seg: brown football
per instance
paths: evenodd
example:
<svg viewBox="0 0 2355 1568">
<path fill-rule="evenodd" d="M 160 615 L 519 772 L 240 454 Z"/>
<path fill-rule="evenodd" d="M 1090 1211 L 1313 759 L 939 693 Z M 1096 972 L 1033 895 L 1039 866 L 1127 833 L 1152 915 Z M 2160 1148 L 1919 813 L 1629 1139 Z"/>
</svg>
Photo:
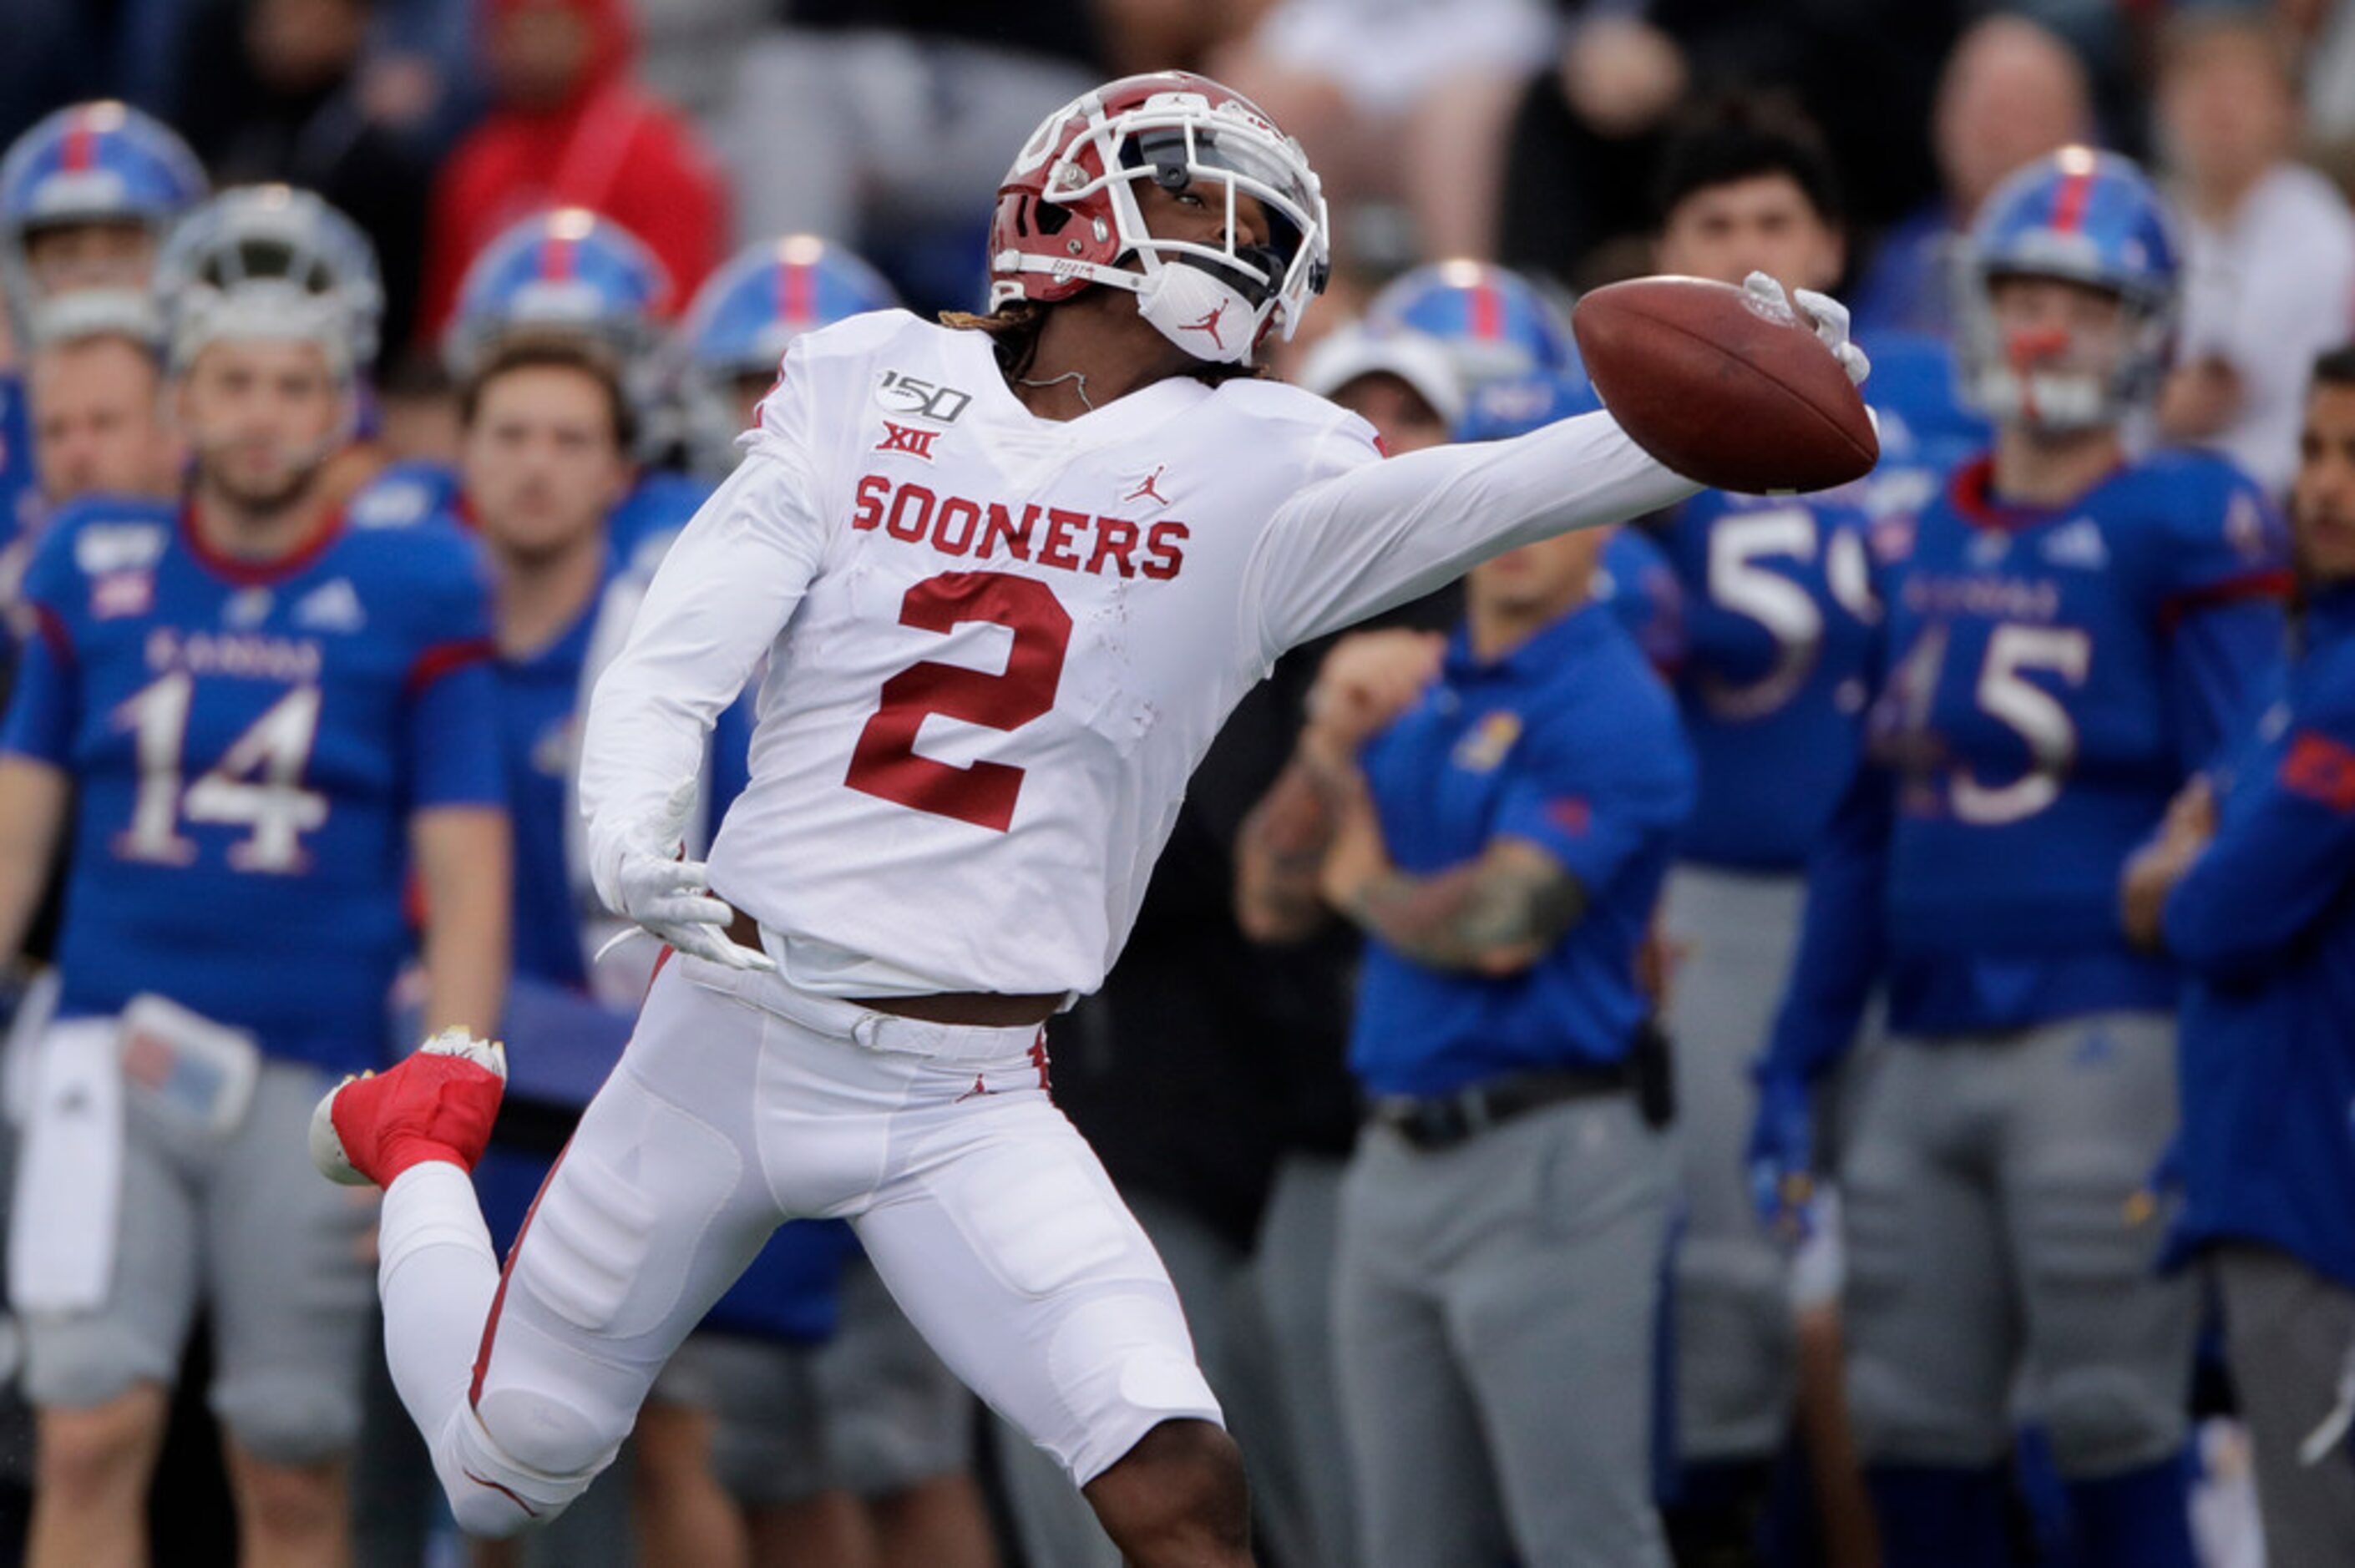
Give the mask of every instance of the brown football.
<svg viewBox="0 0 2355 1568">
<path fill-rule="evenodd" d="M 1859 395 L 1837 360 L 1796 314 L 1778 313 L 1736 287 L 1697 278 L 1665 276 L 1631 280 L 1594 290 L 1579 300 L 1572 320 L 1588 374 L 1608 410 L 1641 447 L 1676 471 L 1711 487 L 1744 493 L 1828 489 L 1863 477 L 1879 461 L 1879 440 Z"/>
</svg>

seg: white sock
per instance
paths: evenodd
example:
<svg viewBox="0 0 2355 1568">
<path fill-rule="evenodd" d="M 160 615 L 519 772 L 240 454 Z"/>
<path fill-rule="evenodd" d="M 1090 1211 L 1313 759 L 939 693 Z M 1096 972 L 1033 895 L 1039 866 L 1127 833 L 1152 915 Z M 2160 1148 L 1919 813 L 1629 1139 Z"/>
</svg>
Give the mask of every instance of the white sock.
<svg viewBox="0 0 2355 1568">
<path fill-rule="evenodd" d="M 380 1213 L 378 1287 L 383 1308 L 386 1354 L 396 1390 L 418 1429 L 432 1442 L 444 1430 L 470 1388 L 474 1363 L 501 1273 L 469 1174 L 451 1162 L 430 1160 L 412 1166 L 397 1177 L 385 1194 Z"/>
</svg>

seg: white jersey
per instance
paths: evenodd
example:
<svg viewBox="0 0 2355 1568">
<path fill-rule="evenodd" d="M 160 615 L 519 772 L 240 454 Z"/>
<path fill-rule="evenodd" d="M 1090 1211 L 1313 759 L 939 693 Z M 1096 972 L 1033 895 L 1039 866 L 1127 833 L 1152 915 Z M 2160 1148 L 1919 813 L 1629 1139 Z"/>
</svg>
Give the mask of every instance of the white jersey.
<svg viewBox="0 0 2355 1568">
<path fill-rule="evenodd" d="M 821 995 L 1088 992 L 1099 986 L 1125 939 L 1191 774 L 1233 706 L 1285 649 L 1440 586 L 1479 559 L 1535 538 L 1670 505 L 1694 490 L 1643 453 L 1605 416 L 1589 416 L 1510 441 L 1381 460 L 1370 427 L 1325 400 L 1281 383 L 1165 379 L 1068 423 L 1034 417 L 1005 385 L 988 338 L 890 312 L 859 317 L 795 341 L 737 472 L 698 514 L 661 567 L 624 648 L 597 686 L 585 736 L 581 790 L 593 855 L 617 848 L 698 765 L 703 733 L 766 652 L 748 788 L 730 810 L 709 859 L 714 892 L 755 917 L 789 981 Z"/>
</svg>

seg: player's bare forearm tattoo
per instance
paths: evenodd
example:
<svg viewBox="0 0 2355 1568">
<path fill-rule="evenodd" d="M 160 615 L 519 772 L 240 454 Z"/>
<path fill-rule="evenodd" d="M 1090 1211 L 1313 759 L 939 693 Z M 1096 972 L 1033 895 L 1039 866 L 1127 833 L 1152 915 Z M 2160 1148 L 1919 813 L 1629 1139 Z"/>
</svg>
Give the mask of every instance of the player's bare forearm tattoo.
<svg viewBox="0 0 2355 1568">
<path fill-rule="evenodd" d="M 1510 971 L 1535 960 L 1582 916 L 1588 900 L 1582 884 L 1535 846 L 1500 840 L 1477 860 L 1424 877 L 1391 869 L 1369 880 L 1347 911 L 1354 920 L 1405 957 L 1436 969 Z"/>
</svg>

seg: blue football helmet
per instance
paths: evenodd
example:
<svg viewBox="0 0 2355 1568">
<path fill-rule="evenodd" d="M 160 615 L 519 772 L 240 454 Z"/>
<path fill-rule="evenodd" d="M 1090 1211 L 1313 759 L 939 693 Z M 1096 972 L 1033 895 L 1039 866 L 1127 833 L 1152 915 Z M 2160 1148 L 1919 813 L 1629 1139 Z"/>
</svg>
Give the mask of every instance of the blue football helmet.
<svg viewBox="0 0 2355 1568">
<path fill-rule="evenodd" d="M 1365 313 L 1369 323 L 1409 326 L 1447 344 L 1467 390 L 1489 381 L 1575 371 L 1581 363 L 1567 317 L 1544 292 L 1524 277 L 1495 265 L 1458 260 L 1427 264 L 1400 275 L 1377 294 Z"/>
<path fill-rule="evenodd" d="M 847 248 L 805 234 L 757 242 L 738 253 L 702 287 L 687 313 L 679 341 L 680 379 L 689 441 L 698 465 L 722 471 L 732 461 L 732 441 L 742 427 L 736 386 L 746 377 L 773 378 L 788 344 L 801 334 L 863 313 L 896 307 L 900 302 L 888 281 Z"/>
<path fill-rule="evenodd" d="M 2049 429 L 2092 429 L 2115 424 L 2154 396 L 2168 362 L 2179 291 L 2181 252 L 2166 204 L 2138 167 L 2122 155 L 2072 145 L 2009 175 L 1986 200 L 1963 249 L 1957 285 L 1957 366 L 1963 400 L 1992 418 L 2023 420 Z M 2126 312 L 2126 344 L 2117 363 L 2104 372 L 2062 366 L 2042 369 L 2017 356 L 1996 324 L 1992 291 L 2002 280 L 2015 276 L 2062 280 L 2115 294 Z"/>
<path fill-rule="evenodd" d="M 612 220 L 582 208 L 566 207 L 538 214 L 511 227 L 490 242 L 468 267 L 443 346 L 444 361 L 453 376 L 464 381 L 511 335 L 580 336 L 615 358 L 628 379 L 660 342 L 660 321 L 668 310 L 673 284 L 666 269 L 640 240 Z"/>
<path fill-rule="evenodd" d="M 59 109 L 21 135 L 0 161 L 0 281 L 27 338 L 36 343 L 100 331 L 129 332 L 151 341 L 161 334 L 161 318 L 147 282 L 154 252 L 123 274 L 60 283 L 37 277 L 29 260 L 29 240 L 45 229 L 101 224 L 130 226 L 144 231 L 156 249 L 176 218 L 207 194 L 207 180 L 192 152 L 174 132 L 152 117 L 117 101 L 101 101 Z"/>
<path fill-rule="evenodd" d="M 315 342 L 339 378 L 352 383 L 375 356 L 383 295 L 372 246 L 355 223 L 314 194 L 281 184 L 230 188 L 194 207 L 174 227 L 155 264 L 155 291 L 165 313 L 171 364 L 184 371 L 206 344 L 217 341 L 259 339 Z"/>
<path fill-rule="evenodd" d="M 1602 402 L 1582 376 L 1548 375 L 1490 382 L 1475 390 L 1455 431 L 1455 440 L 1475 442 L 1510 439 L 1566 418 L 1600 410 Z"/>
</svg>

